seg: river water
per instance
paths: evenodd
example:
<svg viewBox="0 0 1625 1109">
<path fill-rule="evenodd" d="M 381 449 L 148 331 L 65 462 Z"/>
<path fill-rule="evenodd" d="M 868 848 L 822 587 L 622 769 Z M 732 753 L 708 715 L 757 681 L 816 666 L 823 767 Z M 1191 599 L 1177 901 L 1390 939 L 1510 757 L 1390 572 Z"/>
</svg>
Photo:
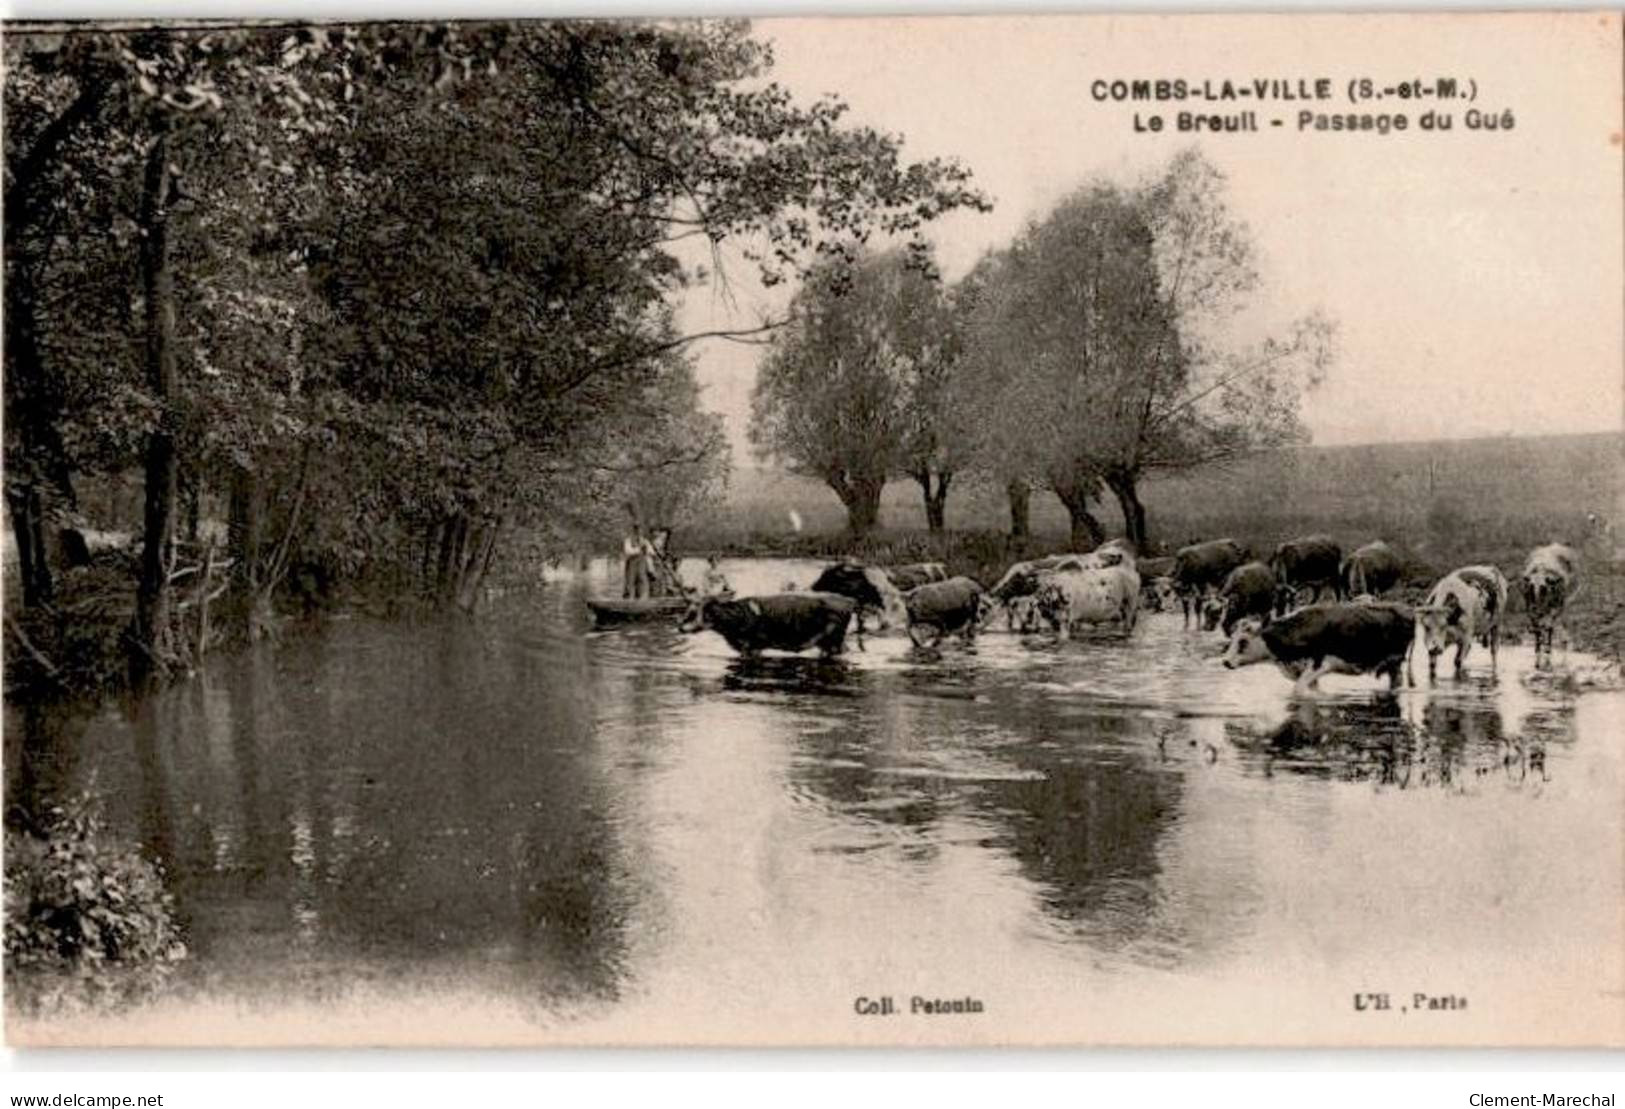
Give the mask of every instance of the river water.
<svg viewBox="0 0 1625 1109">
<path fill-rule="evenodd" d="M 735 657 L 718 637 L 657 627 L 591 631 L 582 598 L 612 586 L 604 567 L 496 598 L 481 615 L 412 623 L 342 620 L 327 631 L 213 663 L 201 676 L 138 705 L 81 717 L 8 715 L 7 801 L 94 788 L 112 827 L 164 861 L 193 955 L 172 992 L 145 1008 L 90 1023 L 11 1025 L 28 1042 L 242 1043 L 891 1042 L 1465 1043 L 1619 1038 L 1625 922 L 1620 694 L 1577 694 L 1531 671 L 1528 648 L 1503 649 L 1498 682 L 1475 653 L 1467 676 L 1385 696 L 1374 679 L 1327 678 L 1323 696 L 1299 705 L 1274 667 L 1223 670 L 1219 635 L 1184 631 L 1177 615 L 1148 615 L 1132 635 L 1066 643 L 996 634 L 922 653 L 898 635 L 873 637 L 841 659 Z M 816 563 L 724 562 L 743 594 L 811 580 Z M 912 998 L 977 1000 L 981 1013 L 917 1014 Z M 1416 992 L 1465 999 L 1465 1009 L 1414 1008 Z M 1355 1006 L 1360 992 L 1389 994 L 1390 1010 Z"/>
</svg>

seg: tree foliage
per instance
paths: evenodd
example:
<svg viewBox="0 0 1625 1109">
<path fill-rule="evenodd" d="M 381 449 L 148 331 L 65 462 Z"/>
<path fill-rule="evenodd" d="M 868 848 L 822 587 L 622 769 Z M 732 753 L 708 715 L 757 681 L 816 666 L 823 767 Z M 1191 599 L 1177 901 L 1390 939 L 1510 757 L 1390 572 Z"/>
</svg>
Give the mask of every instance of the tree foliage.
<svg viewBox="0 0 1625 1109">
<path fill-rule="evenodd" d="M 1072 514 L 1075 543 L 1098 543 L 1104 534 L 1089 505 L 1109 491 L 1117 499 L 1131 540 L 1146 543 L 1146 518 L 1137 490 L 1144 476 L 1225 462 L 1302 438 L 1298 414 L 1302 391 L 1316 383 L 1331 361 L 1332 327 L 1314 314 L 1252 345 L 1236 342 L 1228 326 L 1259 284 L 1250 235 L 1226 208 L 1222 176 L 1193 151 L 1177 156 L 1164 172 L 1131 189 L 1101 180 L 1078 189 L 1004 251 L 985 259 L 978 271 L 988 290 L 973 308 L 963 373 L 958 377 L 959 406 L 975 412 L 977 454 L 981 464 L 1008 481 L 1033 483 L 1054 490 Z"/>
<path fill-rule="evenodd" d="M 877 254 L 855 251 L 850 258 L 832 258 L 807 278 L 791 304 L 790 321 L 776 336 L 760 367 L 752 405 L 751 439 L 761 454 L 785 460 L 794 471 L 819 478 L 837 494 L 848 511 L 850 531 L 861 537 L 876 526 L 881 489 L 894 476 L 911 476 L 921 485 L 933 531 L 942 528 L 942 508 L 958 457 L 951 432 L 949 384 L 959 356 L 959 333 L 950 301 L 929 267 L 929 258 L 896 250 Z"/>
<path fill-rule="evenodd" d="M 739 243 L 764 281 L 779 281 L 874 233 L 914 238 L 942 211 L 986 204 L 955 162 L 904 163 L 898 137 L 847 125 L 840 101 L 799 102 L 768 78 L 772 51 L 740 22 L 557 22 L 171 27 L 100 31 L 24 27 L 6 42 L 7 493 L 14 531 L 30 552 L 25 601 L 49 601 L 48 530 L 77 511 L 74 482 L 143 467 L 148 503 L 135 652 L 160 664 L 186 652 L 163 635 L 192 598 L 169 605 L 175 566 L 200 556 L 198 518 L 229 503 L 233 623 L 250 634 L 267 625 L 270 598 L 288 583 L 384 575 L 444 600 L 470 603 L 502 535 L 522 524 L 575 544 L 630 498 L 668 526 L 714 491 L 726 471 L 724 440 L 702 407 L 673 303 L 716 267 L 693 265 L 687 243 Z"/>
</svg>

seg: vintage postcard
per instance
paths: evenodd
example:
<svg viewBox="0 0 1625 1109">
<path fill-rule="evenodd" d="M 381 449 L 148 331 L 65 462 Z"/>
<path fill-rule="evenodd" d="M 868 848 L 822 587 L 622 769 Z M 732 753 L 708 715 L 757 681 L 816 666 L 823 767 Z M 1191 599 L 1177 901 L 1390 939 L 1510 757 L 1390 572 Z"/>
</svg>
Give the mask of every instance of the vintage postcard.
<svg viewBox="0 0 1625 1109">
<path fill-rule="evenodd" d="M 4 26 L 5 1030 L 14 1046 L 239 1045 L 1625 1045 L 1625 389 L 1625 243 L 1620 12 L 395 22 L 13 22 Z"/>
</svg>

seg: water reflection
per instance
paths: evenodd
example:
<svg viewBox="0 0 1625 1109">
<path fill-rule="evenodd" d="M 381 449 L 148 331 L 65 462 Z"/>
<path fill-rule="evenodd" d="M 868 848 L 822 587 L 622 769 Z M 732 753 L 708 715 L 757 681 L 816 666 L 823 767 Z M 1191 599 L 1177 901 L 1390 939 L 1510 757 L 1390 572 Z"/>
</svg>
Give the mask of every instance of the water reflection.
<svg viewBox="0 0 1625 1109">
<path fill-rule="evenodd" d="M 722 681 L 722 688 L 730 691 L 754 693 L 790 693 L 800 696 L 831 696 L 862 697 L 864 692 L 859 682 L 862 671 L 839 658 L 764 655 L 753 657 L 740 657 L 728 663 Z"/>
<path fill-rule="evenodd" d="M 902 636 L 875 636 L 841 658 L 737 657 L 710 632 L 688 637 L 661 626 L 590 632 L 580 600 L 592 577 L 505 599 L 500 613 L 419 624 L 339 623 L 325 635 L 216 662 L 200 679 L 117 713 L 14 712 L 7 717 L 7 815 L 79 788 L 99 787 L 113 823 L 164 861 L 189 933 L 196 990 L 327 998 L 367 983 L 461 984 L 553 1010 L 631 999 L 670 981 L 827 978 L 818 962 L 860 951 L 881 965 L 973 965 L 1009 958 L 1040 977 L 1076 969 L 1211 968 L 1302 923 L 1282 916 L 1280 846 L 1333 853 L 1366 821 L 1400 821 L 1414 838 L 1477 842 L 1558 790 L 1582 818 L 1618 800 L 1575 766 L 1595 747 L 1578 737 L 1573 697 L 1513 680 L 1526 660 L 1506 650 L 1501 683 L 1478 678 L 1385 695 L 1366 682 L 1329 680 L 1326 696 L 1291 702 L 1290 683 L 1267 668 L 1223 671 L 1217 639 L 1184 631 L 1177 617 L 1147 617 L 1129 641 L 1062 643 L 989 633 L 972 647 L 919 651 Z M 1345 902 L 1372 892 L 1331 890 L 1309 924 L 1351 951 L 1369 948 Z M 810 564 L 728 564 L 737 588 L 811 578 Z"/>
<path fill-rule="evenodd" d="M 1557 737 L 1568 743 L 1573 733 L 1572 710 L 1565 706 L 1542 706 L 1528 714 L 1517 732 L 1508 728 L 1502 704 L 1472 689 L 1403 700 L 1385 693 L 1289 703 L 1284 718 L 1272 727 L 1260 728 L 1256 721 L 1234 720 L 1224 723 L 1226 737 L 1244 759 L 1242 764 L 1266 776 L 1284 773 L 1346 782 L 1361 781 L 1399 788 L 1464 788 L 1474 780 L 1498 773 L 1524 781 L 1532 770 L 1543 781 L 1549 780 L 1545 744 Z"/>
</svg>

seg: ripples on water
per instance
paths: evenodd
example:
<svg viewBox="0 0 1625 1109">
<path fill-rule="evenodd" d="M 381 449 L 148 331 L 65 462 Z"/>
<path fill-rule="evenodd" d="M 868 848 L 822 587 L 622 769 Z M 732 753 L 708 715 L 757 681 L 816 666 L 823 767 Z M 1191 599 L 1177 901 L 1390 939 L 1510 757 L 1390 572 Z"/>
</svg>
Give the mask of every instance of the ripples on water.
<svg viewBox="0 0 1625 1109">
<path fill-rule="evenodd" d="M 196 953 L 189 985 L 201 993 L 327 999 L 362 987 L 433 989 L 451 982 L 567 1017 L 695 984 L 773 978 L 793 992 L 837 966 L 921 977 L 942 966 L 975 983 L 1010 968 L 1035 977 L 1214 972 L 1306 942 L 1364 951 L 1388 928 L 1432 927 L 1397 898 L 1415 887 L 1466 898 L 1493 872 L 1507 928 L 1548 926 L 1551 910 L 1511 899 L 1527 882 L 1555 899 L 1550 868 L 1508 829 L 1590 827 L 1618 842 L 1618 766 L 1597 761 L 1602 735 L 1581 733 L 1574 700 L 1526 688 L 1527 652 L 1504 649 L 1498 683 L 1475 654 L 1468 679 L 1386 696 L 1373 680 L 1332 678 L 1315 701 L 1289 703 L 1290 683 L 1271 667 L 1223 670 L 1218 636 L 1184 631 L 1177 616 L 1149 616 L 1133 634 L 1067 643 L 999 634 L 925 653 L 898 636 L 874 636 L 842 658 L 736 658 L 717 637 L 656 627 L 591 631 L 582 589 L 606 587 L 602 575 L 500 600 L 481 618 L 392 625 L 344 621 L 322 636 L 217 662 L 204 676 L 125 713 L 12 716 L 7 729 L 8 801 L 98 787 L 113 823 L 164 860 Z M 813 563 L 725 564 L 745 593 L 815 574 Z"/>
</svg>

